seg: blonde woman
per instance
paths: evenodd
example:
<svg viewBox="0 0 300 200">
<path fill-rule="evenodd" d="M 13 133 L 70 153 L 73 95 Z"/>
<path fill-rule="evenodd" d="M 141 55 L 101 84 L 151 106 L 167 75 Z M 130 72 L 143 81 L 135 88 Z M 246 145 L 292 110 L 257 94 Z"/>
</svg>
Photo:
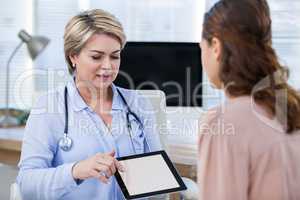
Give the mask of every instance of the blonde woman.
<svg viewBox="0 0 300 200">
<path fill-rule="evenodd" d="M 123 199 L 121 191 L 113 176 L 116 170 L 124 170 L 116 158 L 117 157 L 157 150 L 161 148 L 158 135 L 156 136 L 154 116 L 149 102 L 134 91 L 120 88 L 113 84 L 119 70 L 120 62 L 120 53 L 125 44 L 125 36 L 122 26 L 116 18 L 103 10 L 96 9 L 83 12 L 73 17 L 66 26 L 64 37 L 64 46 L 65 56 L 70 72 L 74 78 L 64 89 L 59 89 L 39 99 L 36 106 L 39 110 L 33 109 L 27 123 L 23 142 L 21 159 L 19 165 L 20 170 L 17 180 L 24 200 L 44 199 L 61 199 L 68 200 L 95 199 L 112 200 Z M 49 111 L 48 100 L 52 101 L 55 108 Z"/>
</svg>

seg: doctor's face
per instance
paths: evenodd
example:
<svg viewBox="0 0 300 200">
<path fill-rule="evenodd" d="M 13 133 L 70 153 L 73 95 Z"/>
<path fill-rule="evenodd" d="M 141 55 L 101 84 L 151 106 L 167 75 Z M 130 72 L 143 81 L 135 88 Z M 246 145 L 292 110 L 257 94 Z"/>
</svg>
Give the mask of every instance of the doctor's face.
<svg viewBox="0 0 300 200">
<path fill-rule="evenodd" d="M 93 34 L 89 39 L 78 55 L 69 56 L 73 64 L 76 64 L 76 80 L 82 82 L 86 82 L 97 89 L 107 89 L 112 83 L 116 78 L 119 70 L 120 62 L 120 57 L 121 45 L 119 41 L 115 38 L 106 34 Z"/>
</svg>

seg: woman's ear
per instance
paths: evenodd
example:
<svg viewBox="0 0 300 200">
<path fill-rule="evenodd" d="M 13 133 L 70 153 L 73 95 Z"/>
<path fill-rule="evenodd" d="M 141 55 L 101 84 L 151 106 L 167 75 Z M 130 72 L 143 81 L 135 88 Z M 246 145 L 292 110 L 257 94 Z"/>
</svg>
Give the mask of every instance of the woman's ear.
<svg viewBox="0 0 300 200">
<path fill-rule="evenodd" d="M 77 62 L 76 62 L 78 58 L 77 55 L 77 54 L 72 53 L 74 54 L 69 54 L 69 58 L 71 61 L 74 67 L 74 64 L 75 66 Z"/>
<path fill-rule="evenodd" d="M 211 46 L 213 50 L 213 54 L 214 54 L 216 60 L 219 61 L 220 61 L 221 57 L 221 42 L 218 38 L 214 37 L 212 39 Z"/>
</svg>

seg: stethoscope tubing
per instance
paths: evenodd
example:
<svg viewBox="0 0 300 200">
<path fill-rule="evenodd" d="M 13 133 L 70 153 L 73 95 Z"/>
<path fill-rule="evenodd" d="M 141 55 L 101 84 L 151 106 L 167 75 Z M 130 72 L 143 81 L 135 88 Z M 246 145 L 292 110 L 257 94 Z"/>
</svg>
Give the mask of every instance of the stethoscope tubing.
<svg viewBox="0 0 300 200">
<path fill-rule="evenodd" d="M 68 125 L 69 121 L 68 116 L 68 91 L 66 86 L 65 85 L 64 94 L 65 114 L 65 122 L 64 133 L 63 137 L 60 138 L 58 143 L 60 148 L 64 151 L 68 151 L 72 148 L 73 144 L 73 143 L 72 139 L 68 136 Z M 126 119 L 127 127 L 131 143 L 134 154 L 136 154 L 137 153 L 133 140 L 132 128 L 130 120 L 129 115 L 132 115 L 140 125 L 141 130 L 144 131 L 144 126 L 140 119 L 130 108 L 125 98 L 118 88 L 116 88 L 117 91 L 123 102 L 125 106 L 127 111 L 126 115 Z M 146 137 L 145 138 L 145 142 L 147 146 L 149 151 L 151 151 L 151 150 Z"/>
</svg>

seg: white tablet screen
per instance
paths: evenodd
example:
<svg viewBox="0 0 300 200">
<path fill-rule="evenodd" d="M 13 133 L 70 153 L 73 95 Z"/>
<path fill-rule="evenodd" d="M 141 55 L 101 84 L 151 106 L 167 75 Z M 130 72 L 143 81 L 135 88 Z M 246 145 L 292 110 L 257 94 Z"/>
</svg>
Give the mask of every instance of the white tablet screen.
<svg viewBox="0 0 300 200">
<path fill-rule="evenodd" d="M 125 168 L 125 172 L 119 172 L 126 187 L 130 195 L 135 195 L 157 191 L 164 190 L 172 188 L 175 188 L 180 186 L 160 153 L 159 155 L 155 155 L 125 160 L 120 161 Z"/>
</svg>

